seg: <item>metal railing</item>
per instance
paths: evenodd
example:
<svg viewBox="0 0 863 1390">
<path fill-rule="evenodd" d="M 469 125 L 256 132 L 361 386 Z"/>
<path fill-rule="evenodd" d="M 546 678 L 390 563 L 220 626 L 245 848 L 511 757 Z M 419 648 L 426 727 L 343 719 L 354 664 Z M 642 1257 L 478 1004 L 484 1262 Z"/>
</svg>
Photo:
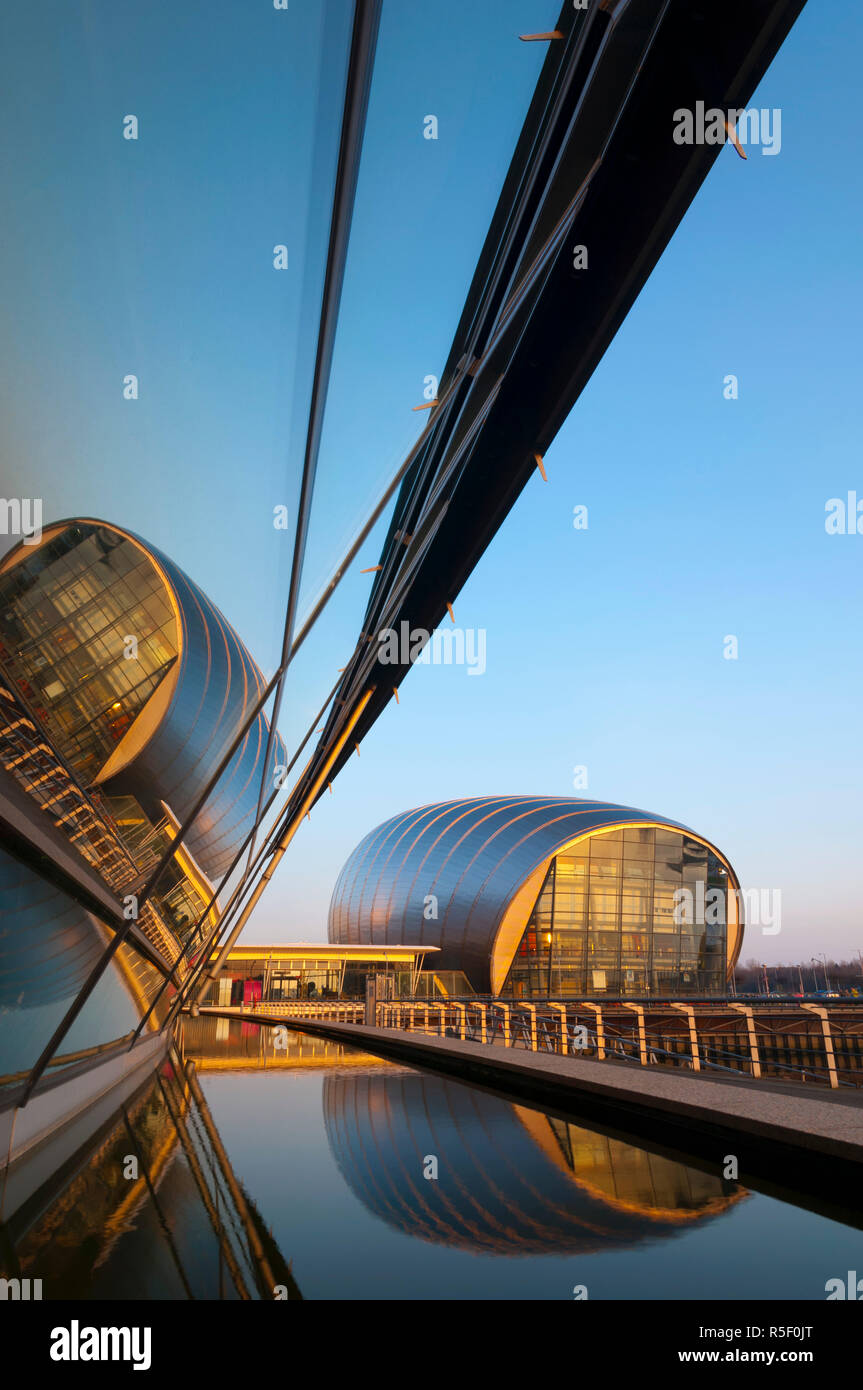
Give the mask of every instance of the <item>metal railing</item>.
<svg viewBox="0 0 863 1390">
<path fill-rule="evenodd" d="M 137 864 L 104 810 L 95 805 L 31 718 L 13 691 L 0 683 L 0 761 L 29 796 L 120 899 L 135 892 L 146 864 Z M 155 905 L 149 902 L 142 905 L 137 923 L 150 941 L 173 966 L 180 954 L 180 948 L 174 934 L 163 921 Z"/>
<path fill-rule="evenodd" d="M 257 1014 L 280 1018 L 339 1021 L 344 1022 L 362 1022 L 364 1013 L 364 1004 L 359 1001 L 344 1001 L 334 1000 L 317 1002 L 295 1001 L 261 1002 L 234 1006 L 226 1005 L 201 1006 L 200 1012 L 204 1015 L 208 1012 L 231 1013 L 235 1012 L 239 1015 Z"/>
<path fill-rule="evenodd" d="M 863 1087 L 863 1007 L 848 1008 L 853 1031 L 838 1029 L 826 1008 L 811 1004 L 787 1006 L 785 1012 L 722 1001 L 700 1006 L 671 1001 L 660 1006 L 619 1002 L 611 1006 L 585 1002 L 467 1001 L 414 999 L 376 1004 L 376 1026 L 551 1054 L 648 1065 L 669 1065 L 698 1072 L 705 1071 L 840 1086 Z M 781 1033 L 770 1025 L 778 1022 L 784 1027 Z"/>
</svg>

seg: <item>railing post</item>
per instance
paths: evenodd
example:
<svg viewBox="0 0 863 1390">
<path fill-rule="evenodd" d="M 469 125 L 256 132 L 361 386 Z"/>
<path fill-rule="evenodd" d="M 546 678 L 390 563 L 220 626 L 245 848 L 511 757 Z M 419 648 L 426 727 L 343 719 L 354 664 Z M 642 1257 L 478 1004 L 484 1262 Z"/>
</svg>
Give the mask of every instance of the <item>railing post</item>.
<svg viewBox="0 0 863 1390">
<path fill-rule="evenodd" d="M 647 1054 L 644 1015 L 644 1010 L 643 1006 L 626 1002 L 621 1006 L 636 1013 L 637 1019 L 640 1064 L 644 1066 L 648 1064 Z"/>
<path fill-rule="evenodd" d="M 459 1037 L 462 1041 L 466 1039 L 466 1006 L 462 1004 L 453 1002 L 453 1006 L 458 1012 L 459 1026 Z"/>
<path fill-rule="evenodd" d="M 596 1050 L 597 1060 L 604 1060 L 606 1055 L 604 1024 L 602 1009 L 600 1005 L 596 1005 L 585 1001 L 581 1001 L 581 1006 L 590 1010 L 595 1014 L 596 1022 Z"/>
<path fill-rule="evenodd" d="M 537 1051 L 537 1035 L 536 1012 L 536 1006 L 528 1002 L 519 1005 L 520 1008 L 528 1011 L 530 1018 L 530 1049 L 533 1053 Z"/>
<path fill-rule="evenodd" d="M 482 1004 L 474 1006 L 478 1009 L 480 1017 L 480 1040 L 483 1044 L 487 1043 L 487 1013 L 485 1005 Z"/>
<path fill-rule="evenodd" d="M 685 1014 L 688 1020 L 691 1052 L 692 1067 L 694 1071 L 700 1071 L 700 1057 L 694 1011 L 691 1005 L 679 1003 L 671 1003 L 670 1007 Z"/>
<path fill-rule="evenodd" d="M 560 1050 L 562 1055 L 567 1055 L 568 1051 L 567 1017 L 566 1012 L 566 1005 L 558 1003 L 549 1003 L 548 1007 L 559 1012 L 560 1016 Z"/>
<path fill-rule="evenodd" d="M 509 1048 L 510 1044 L 510 1006 L 506 1004 L 502 1004 L 498 1006 L 501 1010 L 503 1017 L 502 1035 L 504 1046 Z"/>
<path fill-rule="evenodd" d="M 415 1020 L 415 1005 L 412 1003 L 409 1007 L 409 1030 L 414 1032 Z"/>
<path fill-rule="evenodd" d="M 762 1074 L 760 1057 L 754 1021 L 753 1010 L 751 1006 L 734 1003 L 729 1001 L 728 1007 L 733 1011 L 742 1014 L 746 1020 L 753 1078 L 760 1078 Z"/>
<path fill-rule="evenodd" d="M 802 1009 L 813 1013 L 819 1017 L 821 1021 L 825 1052 L 831 1088 L 838 1088 L 839 1082 L 828 1012 L 825 1008 L 811 1004 L 803 1003 Z"/>
</svg>

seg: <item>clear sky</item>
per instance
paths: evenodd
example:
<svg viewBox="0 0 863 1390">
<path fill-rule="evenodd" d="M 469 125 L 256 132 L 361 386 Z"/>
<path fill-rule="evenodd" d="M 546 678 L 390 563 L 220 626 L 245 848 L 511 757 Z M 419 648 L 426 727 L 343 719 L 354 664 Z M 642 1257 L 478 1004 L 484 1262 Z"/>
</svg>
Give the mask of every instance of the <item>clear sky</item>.
<svg viewBox="0 0 863 1390">
<path fill-rule="evenodd" d="M 301 831 L 247 934 L 261 940 L 324 939 L 331 886 L 351 848 L 379 820 L 424 801 L 497 793 L 573 794 L 573 767 L 587 766 L 589 795 L 654 810 L 689 824 L 727 852 L 746 887 L 782 892 L 782 932 L 749 934 L 742 953 L 768 961 L 863 951 L 859 880 L 863 762 L 859 620 L 863 535 L 827 535 L 824 504 L 863 486 L 859 461 L 861 284 L 858 77 L 863 10 L 854 0 L 807 7 L 752 102 L 782 111 L 782 152 L 772 157 L 726 149 L 546 459 L 549 482 L 533 479 L 456 603 L 457 625 L 487 631 L 487 672 L 421 665 Z M 0 493 L 43 498 L 45 518 L 94 514 L 131 528 L 170 553 L 226 612 L 268 674 L 279 650 L 291 534 L 273 529 L 273 506 L 295 502 L 348 28 L 348 4 L 293 0 L 285 13 L 260 0 L 148 6 L 53 1 L 7 9 L 2 20 L 4 370 L 0 379 L 3 445 Z M 545 50 L 516 40 L 553 22 L 547 0 L 386 0 L 309 549 L 305 599 L 310 601 L 419 429 L 424 377 L 440 371 Z M 281 727 L 289 744 L 305 729 L 354 644 L 369 579 L 352 573 L 290 677 Z M 125 374 L 139 376 L 139 400 L 123 400 Z M 288 270 L 273 269 L 273 246 L 289 246 Z M 126 115 L 139 116 L 139 140 L 123 140 Z M 439 117 L 438 141 L 422 138 L 426 115 Z M 588 530 L 572 528 L 575 505 L 588 506 Z M 738 376 L 739 400 L 724 400 L 723 379 Z M 739 639 L 738 660 L 722 658 L 727 635 Z M 356 566 L 375 564 L 381 531 Z"/>
</svg>

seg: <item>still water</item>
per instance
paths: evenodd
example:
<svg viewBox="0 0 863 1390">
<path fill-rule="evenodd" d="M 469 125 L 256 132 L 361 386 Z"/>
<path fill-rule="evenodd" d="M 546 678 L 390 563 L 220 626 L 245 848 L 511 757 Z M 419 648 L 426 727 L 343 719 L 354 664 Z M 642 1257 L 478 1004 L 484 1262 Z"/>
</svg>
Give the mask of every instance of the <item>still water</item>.
<svg viewBox="0 0 863 1390">
<path fill-rule="evenodd" d="M 276 1285 L 290 1299 L 572 1299 L 578 1285 L 595 1299 L 824 1299 L 826 1280 L 863 1267 L 859 1211 L 836 1221 L 725 1181 L 718 1174 L 462 1084 L 295 1033 L 278 1049 L 272 1029 L 211 1018 L 186 1023 L 182 1049 L 81 1160 L 60 1190 L 42 1194 L 4 1228 L 3 1248 L 22 1276 L 43 1277 L 45 1298 L 268 1298 Z M 128 1174 L 130 1156 L 137 1157 L 136 1177 Z"/>
</svg>

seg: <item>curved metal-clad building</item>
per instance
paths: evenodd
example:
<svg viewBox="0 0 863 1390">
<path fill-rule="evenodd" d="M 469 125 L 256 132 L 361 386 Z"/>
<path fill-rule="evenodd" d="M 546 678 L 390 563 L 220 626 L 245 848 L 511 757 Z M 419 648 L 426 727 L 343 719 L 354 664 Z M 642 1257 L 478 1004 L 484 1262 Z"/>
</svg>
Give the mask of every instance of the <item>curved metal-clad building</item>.
<svg viewBox="0 0 863 1390">
<path fill-rule="evenodd" d="M 369 1210 L 392 1227 L 434 1243 L 503 1256 L 555 1253 L 586 1253 L 678 1235 L 690 1226 L 717 1217 L 745 1196 L 737 1185 L 647 1151 L 444 1078 L 395 1070 L 382 1073 L 335 1073 L 324 1077 L 323 1104 L 328 1143 L 346 1183 Z M 424 1166 L 432 1155 L 437 1161 L 436 1180 L 426 1180 Z"/>
<path fill-rule="evenodd" d="M 104 950 L 104 935 L 100 935 L 92 917 L 78 904 L 22 862 L 0 849 L 0 1031 L 6 1021 L 7 1011 L 37 1002 L 41 1005 L 73 997 Z"/>
<path fill-rule="evenodd" d="M 368 834 L 348 860 L 336 884 L 329 911 L 329 937 L 332 942 L 437 946 L 436 970 L 463 970 L 475 991 L 532 996 L 607 993 L 719 993 L 738 954 L 742 935 L 738 881 L 729 863 L 713 845 L 684 825 L 642 810 L 587 799 L 522 797 L 481 798 L 429 805 L 392 818 Z"/>
<path fill-rule="evenodd" d="M 46 731 L 85 784 L 107 797 L 112 810 L 132 826 L 137 804 L 151 826 L 161 821 L 182 822 L 233 739 L 263 686 L 262 674 L 233 628 L 206 595 L 173 561 L 129 531 L 91 518 L 59 522 L 46 529 L 37 545 L 18 544 L 0 565 L 0 655 Z M 253 822 L 269 726 L 265 715 L 258 715 L 186 840 L 189 852 L 211 880 L 223 874 Z M 267 775 L 269 781 L 284 758 L 283 743 L 275 738 Z"/>
<path fill-rule="evenodd" d="M 185 818 L 265 686 L 262 673 L 232 626 L 202 590 L 164 553 L 150 546 L 148 551 L 169 585 L 179 615 L 178 656 L 170 701 L 156 728 L 138 750 L 129 748 L 132 761 L 120 774 L 113 774 L 109 763 L 98 778 L 105 788 L 136 783 L 144 796 L 153 788 L 180 822 Z M 187 841 L 190 850 L 212 879 L 223 873 L 251 827 L 260 786 L 269 727 L 266 715 L 259 714 L 199 815 Z M 276 766 L 286 761 L 283 741 L 278 735 L 273 741 L 267 780 L 272 788 Z M 124 753 L 122 742 L 115 757 Z"/>
<path fill-rule="evenodd" d="M 25 1075 L 77 994 L 92 969 L 104 952 L 109 936 L 102 924 L 79 904 L 29 866 L 0 848 L 0 1091 L 19 1074 Z M 127 1034 L 136 1026 L 160 979 L 139 956 L 123 945 L 65 1039 L 64 1052 L 74 1060 L 79 1049 L 87 1049 Z"/>
</svg>

